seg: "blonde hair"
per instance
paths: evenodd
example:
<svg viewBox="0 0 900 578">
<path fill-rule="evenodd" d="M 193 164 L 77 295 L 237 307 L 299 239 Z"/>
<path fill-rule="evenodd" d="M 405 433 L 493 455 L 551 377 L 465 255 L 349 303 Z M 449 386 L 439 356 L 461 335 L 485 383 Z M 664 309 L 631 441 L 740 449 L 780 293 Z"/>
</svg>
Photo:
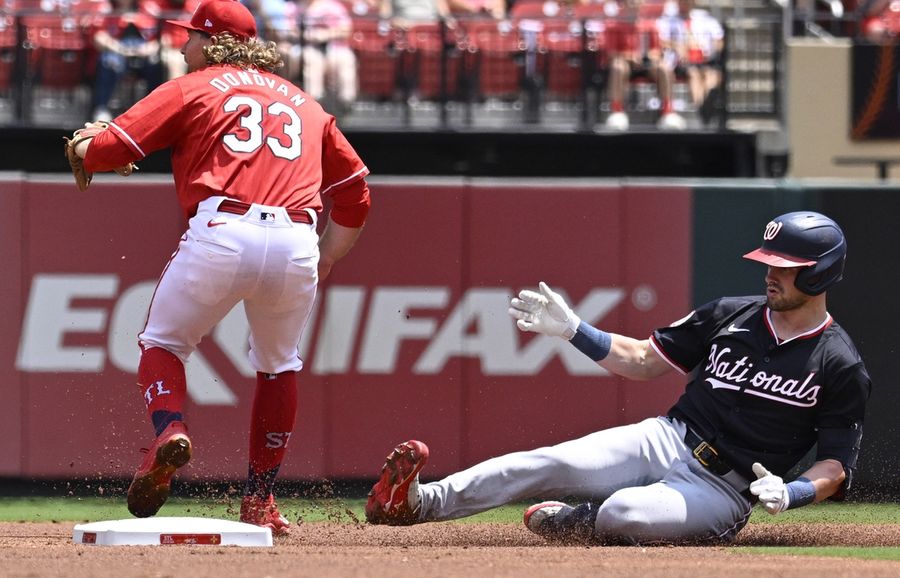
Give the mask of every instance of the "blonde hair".
<svg viewBox="0 0 900 578">
<path fill-rule="evenodd" d="M 284 64 L 281 56 L 274 42 L 264 42 L 254 38 L 242 42 L 229 33 L 224 32 L 211 37 L 212 43 L 204 47 L 203 51 L 209 64 L 228 64 L 237 66 L 244 69 L 251 68 L 259 69 L 271 72 L 280 67 Z"/>
</svg>

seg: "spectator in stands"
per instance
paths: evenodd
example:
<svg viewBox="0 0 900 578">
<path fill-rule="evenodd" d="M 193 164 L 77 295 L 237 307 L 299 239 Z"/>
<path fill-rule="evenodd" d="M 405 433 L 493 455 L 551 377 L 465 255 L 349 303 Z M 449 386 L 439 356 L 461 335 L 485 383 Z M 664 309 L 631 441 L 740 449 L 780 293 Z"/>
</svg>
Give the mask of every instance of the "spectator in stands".
<svg viewBox="0 0 900 578">
<path fill-rule="evenodd" d="M 451 27 L 454 23 L 447 0 L 381 0 L 379 14 L 382 19 L 389 20 L 394 28 L 406 29 L 417 23 L 435 22 L 443 18 Z"/>
<path fill-rule="evenodd" d="M 470 18 L 485 17 L 500 20 L 506 16 L 506 0 L 448 0 L 448 6 L 451 14 L 457 18 Z"/>
<path fill-rule="evenodd" d="M 317 100 L 327 102 L 326 95 L 329 84 L 333 87 L 337 101 L 333 113 L 339 117 L 350 112 L 357 95 L 357 61 L 349 42 L 352 31 L 352 22 L 351 17 L 344 3 L 339 0 L 310 0 L 301 10 L 301 19 L 303 34 L 302 66 L 303 70 L 303 89 Z"/>
<path fill-rule="evenodd" d="M 632 73 L 643 73 L 654 82 L 660 99 L 660 115 L 658 127 L 668 130 L 683 130 L 686 126 L 685 120 L 673 109 L 672 90 L 674 82 L 674 68 L 671 63 L 664 61 L 660 43 L 657 21 L 664 8 L 659 4 L 660 11 L 646 10 L 641 17 L 631 14 L 623 14 L 623 6 L 615 0 L 605 0 L 604 5 L 605 18 L 604 23 L 607 48 L 609 53 L 609 72 L 608 89 L 611 112 L 606 121 L 607 129 L 622 131 L 629 129 L 629 118 L 624 107 Z M 676 2 L 675 9 L 677 14 L 678 7 Z M 638 14 L 642 14 L 639 6 Z"/>
<path fill-rule="evenodd" d="M 658 87 L 663 109 L 660 124 L 660 128 L 677 129 L 684 129 L 684 122 L 680 115 L 671 116 L 666 120 L 666 100 L 669 100 L 669 108 L 672 109 L 672 89 L 675 83 L 676 71 L 687 63 L 688 45 L 689 34 L 686 16 L 688 9 L 688 0 L 682 0 L 686 5 L 683 12 L 680 0 L 666 0 L 662 6 L 662 13 L 656 20 L 656 31 L 659 37 L 659 73 Z"/>
<path fill-rule="evenodd" d="M 378 15 L 380 8 L 381 0 L 342 0 L 347 7 L 352 16 L 363 17 L 374 17 Z"/>
<path fill-rule="evenodd" d="M 687 21 L 688 35 L 687 72 L 692 101 L 700 112 L 704 122 L 709 122 L 721 96 L 722 66 L 722 51 L 724 43 L 724 31 L 722 25 L 706 10 L 694 7 L 688 3 L 687 9 L 688 17 Z"/>
<path fill-rule="evenodd" d="M 406 102 L 415 102 L 423 98 L 435 98 L 442 89 L 440 79 L 441 53 L 447 46 L 447 39 L 443 38 L 442 28 L 451 31 L 457 30 L 457 22 L 450 12 L 448 0 L 381 0 L 379 15 L 382 20 L 389 22 L 391 29 L 396 33 L 397 43 L 403 46 L 399 54 L 396 88 Z M 450 69 L 448 68 L 446 87 L 450 89 L 454 86 L 453 81 L 449 79 Z"/>
<path fill-rule="evenodd" d="M 508 7 L 508 12 L 511 18 L 518 19 L 561 18 L 567 15 L 567 11 L 570 0 L 514 0 Z"/>
<path fill-rule="evenodd" d="M 146 90 L 150 91 L 162 82 L 162 70 L 160 62 L 160 48 L 157 19 L 145 10 L 143 6 L 138 4 L 138 0 L 114 0 L 112 13 L 101 19 L 93 34 L 93 43 L 99 53 L 97 67 L 93 119 L 98 120 L 111 120 L 113 115 L 109 109 L 110 102 L 120 80 L 125 74 L 132 74 L 146 83 Z M 135 100 L 144 95 L 133 94 L 131 100 Z"/>
<path fill-rule="evenodd" d="M 284 61 L 284 66 L 277 73 L 291 81 L 298 81 L 300 73 L 302 55 L 300 41 L 299 16 L 300 8 L 295 0 L 244 0 L 243 2 L 256 17 L 260 38 L 275 43 Z"/>
<path fill-rule="evenodd" d="M 199 0 L 145 0 L 144 5 L 149 13 L 156 17 L 162 24 L 160 35 L 160 56 L 167 80 L 187 73 L 187 66 L 181 51 L 188 38 L 188 34 L 184 28 L 165 23 L 166 19 L 179 20 L 189 19 L 195 8 L 199 4 Z"/>
</svg>

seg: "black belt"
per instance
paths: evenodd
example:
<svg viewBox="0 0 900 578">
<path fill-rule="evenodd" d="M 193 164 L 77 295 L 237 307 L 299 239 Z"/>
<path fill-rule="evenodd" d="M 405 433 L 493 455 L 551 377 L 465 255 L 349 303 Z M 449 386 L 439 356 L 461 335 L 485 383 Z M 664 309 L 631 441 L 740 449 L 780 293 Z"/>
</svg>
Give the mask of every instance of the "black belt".
<svg viewBox="0 0 900 578">
<path fill-rule="evenodd" d="M 218 211 L 242 215 L 246 214 L 251 208 L 250 204 L 234 200 L 226 199 L 221 202 L 217 209 Z M 303 209 L 285 209 L 291 221 L 299 223 L 313 224 L 313 220 L 309 212 Z"/>
<path fill-rule="evenodd" d="M 740 492 L 745 492 L 749 486 L 749 482 L 737 472 L 720 456 L 715 448 L 687 427 L 684 439 L 685 444 L 700 464 L 710 471 L 725 479 L 729 484 Z"/>
<path fill-rule="evenodd" d="M 734 469 L 719 457 L 718 453 L 714 447 L 701 438 L 688 427 L 684 437 L 684 442 L 691 451 L 695 458 L 705 467 L 718 475 L 723 476 Z"/>
</svg>

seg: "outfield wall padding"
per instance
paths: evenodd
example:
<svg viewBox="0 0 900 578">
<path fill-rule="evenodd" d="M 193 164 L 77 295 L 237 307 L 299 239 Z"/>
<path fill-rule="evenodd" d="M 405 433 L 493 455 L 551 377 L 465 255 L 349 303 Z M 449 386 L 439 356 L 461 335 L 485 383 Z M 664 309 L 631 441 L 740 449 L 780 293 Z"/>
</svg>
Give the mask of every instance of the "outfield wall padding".
<svg viewBox="0 0 900 578">
<path fill-rule="evenodd" d="M 684 378 L 675 373 L 651 382 L 632 383 L 605 374 L 565 342 L 518 333 L 505 311 L 510 295 L 543 279 L 566 294 L 586 319 L 609 330 L 641 337 L 684 316 L 694 305 L 719 295 L 761 293 L 763 270 L 739 257 L 758 244 L 766 221 L 775 214 L 806 206 L 828 212 L 846 227 L 851 249 L 846 282 L 834 289 L 830 310 L 857 340 L 876 383 L 857 484 L 873 491 L 893 488 L 895 430 L 892 341 L 884 337 L 897 316 L 895 297 L 900 281 L 884 254 L 900 242 L 889 221 L 899 198 L 894 190 L 824 189 L 789 183 L 687 183 L 553 179 L 371 178 L 373 209 L 362 239 L 323 286 L 300 350 L 306 366 L 300 377 L 299 416 L 282 473 L 283 479 L 360 479 L 374 476 L 393 444 L 415 436 L 433 448 L 428 476 L 446 474 L 497 454 L 549 444 L 664 412 L 683 389 Z M 157 278 L 186 225 L 168 178 L 98 178 L 86 194 L 78 194 L 67 178 L 2 175 L 0 234 L 8 273 L 0 294 L 0 310 L 10 329 L 0 335 L 0 390 L 10 410 L 0 429 L 0 476 L 32 479 L 129 477 L 152 433 L 136 383 L 137 336 Z M 246 435 L 255 379 L 246 359 L 247 324 L 238 307 L 204 340 L 188 367 L 190 398 L 186 412 L 197 452 L 183 479 L 242 479 L 246 470 Z"/>
</svg>

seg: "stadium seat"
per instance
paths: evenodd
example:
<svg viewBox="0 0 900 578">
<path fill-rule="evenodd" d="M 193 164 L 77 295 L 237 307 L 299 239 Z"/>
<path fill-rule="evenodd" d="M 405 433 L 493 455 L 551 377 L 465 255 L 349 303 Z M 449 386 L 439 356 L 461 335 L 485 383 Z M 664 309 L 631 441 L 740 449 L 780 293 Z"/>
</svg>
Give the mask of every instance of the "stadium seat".
<svg viewBox="0 0 900 578">
<path fill-rule="evenodd" d="M 359 90 L 360 98 L 367 99 L 384 100 L 393 99 L 396 89 L 398 70 L 398 63 L 394 32 L 387 23 L 376 18 L 362 17 L 354 17 L 353 22 L 353 31 L 349 42 L 357 57 Z"/>
<path fill-rule="evenodd" d="M 2 15 L 0 18 L 0 91 L 5 92 L 9 90 L 12 86 L 15 71 L 17 42 L 17 30 L 15 18 L 11 15 Z"/>
<path fill-rule="evenodd" d="M 508 14 L 511 19 L 518 20 L 525 18 L 541 19 L 544 18 L 562 18 L 566 16 L 569 9 L 569 3 L 556 0 L 516 0 L 511 7 Z"/>
<path fill-rule="evenodd" d="M 490 19 L 467 20 L 463 25 L 464 68 L 466 76 L 470 81 L 471 93 L 472 98 L 488 98 L 511 99 L 518 98 L 522 85 L 522 66 L 523 46 L 516 27 L 510 21 L 498 21 Z"/>
<path fill-rule="evenodd" d="M 20 28 L 22 32 L 24 56 L 19 108 L 22 121 L 51 124 L 80 122 L 87 117 L 90 103 L 91 87 L 86 71 L 90 45 L 84 27 L 74 18 L 57 15 L 26 15 L 20 18 Z"/>
<path fill-rule="evenodd" d="M 540 46 L 542 51 L 546 51 L 546 57 L 543 62 L 543 73 L 546 97 L 551 100 L 562 100 L 573 101 L 581 98 L 584 85 L 584 74 L 582 63 L 584 44 L 581 21 L 571 19 L 543 19 L 543 31 L 540 36 Z"/>
<path fill-rule="evenodd" d="M 460 64 L 460 53 L 457 49 L 457 33 L 445 27 L 442 33 L 442 23 L 417 24 L 402 32 L 402 41 L 401 87 L 408 96 L 413 96 L 425 100 L 438 100 L 445 91 L 448 98 L 455 98 L 458 94 L 458 87 Z M 446 79 L 441 80 L 445 70 Z"/>
<path fill-rule="evenodd" d="M 607 18 L 603 11 L 603 5 L 598 3 L 581 4 L 579 3 L 573 9 L 573 18 L 581 22 L 587 45 L 587 49 L 593 52 L 600 52 L 606 50 L 606 36 L 605 31 Z"/>
<path fill-rule="evenodd" d="M 643 20 L 648 19 L 653 21 L 662 16 L 665 4 L 663 0 L 643 0 L 640 4 L 638 8 L 637 18 Z"/>
<path fill-rule="evenodd" d="M 88 44 L 85 31 L 75 19 L 56 15 L 40 16 L 23 16 L 22 21 L 25 31 L 26 46 L 30 49 L 29 66 L 28 74 L 34 83 L 43 87 L 58 89 L 74 89 L 81 85 L 84 80 L 84 70 Z"/>
</svg>

